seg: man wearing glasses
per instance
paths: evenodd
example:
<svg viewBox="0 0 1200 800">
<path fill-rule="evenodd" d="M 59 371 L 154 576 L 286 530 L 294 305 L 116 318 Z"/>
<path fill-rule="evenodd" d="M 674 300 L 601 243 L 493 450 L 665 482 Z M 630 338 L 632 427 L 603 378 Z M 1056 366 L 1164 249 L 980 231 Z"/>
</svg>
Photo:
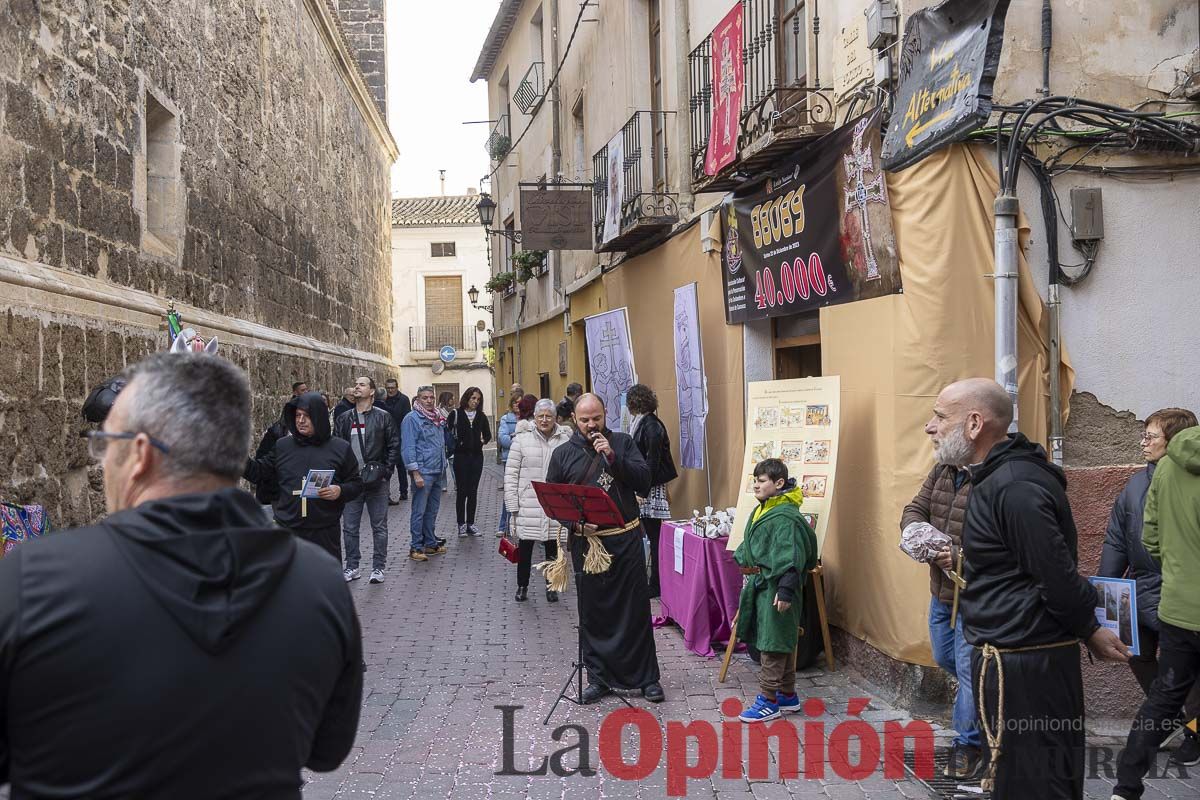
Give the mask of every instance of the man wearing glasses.
<svg viewBox="0 0 1200 800">
<path fill-rule="evenodd" d="M 250 393 L 245 374 L 229 361 L 204 353 L 155 354 L 125 372 L 125 385 L 108 384 L 115 399 L 101 430 L 89 432 L 89 450 L 102 462 L 107 516 L 94 525 L 29 541 L 0 562 L 0 783 L 10 783 L 13 796 L 176 798 L 300 796 L 302 768 L 335 770 L 351 751 L 357 727 L 363 680 L 361 633 L 349 592 L 328 555 L 284 529 L 265 525 L 259 504 L 235 485 L 245 465 L 250 436 Z"/>
</svg>

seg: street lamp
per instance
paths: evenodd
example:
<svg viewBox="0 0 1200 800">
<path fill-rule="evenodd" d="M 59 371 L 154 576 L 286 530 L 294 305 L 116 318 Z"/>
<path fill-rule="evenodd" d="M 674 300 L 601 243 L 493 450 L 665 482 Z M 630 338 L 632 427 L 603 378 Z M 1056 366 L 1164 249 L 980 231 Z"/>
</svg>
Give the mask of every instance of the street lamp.
<svg viewBox="0 0 1200 800">
<path fill-rule="evenodd" d="M 520 231 L 512 231 L 505 229 L 494 230 L 492 226 L 495 220 L 496 204 L 487 193 L 483 193 L 476 206 L 481 224 L 485 229 L 486 234 L 501 236 L 515 244 L 520 244 L 522 240 L 522 235 Z"/>
<path fill-rule="evenodd" d="M 478 301 L 480 292 L 473 284 L 467 292 L 469 300 L 473 308 L 481 310 L 492 314 L 494 306 L 490 305 L 478 305 Z"/>
</svg>

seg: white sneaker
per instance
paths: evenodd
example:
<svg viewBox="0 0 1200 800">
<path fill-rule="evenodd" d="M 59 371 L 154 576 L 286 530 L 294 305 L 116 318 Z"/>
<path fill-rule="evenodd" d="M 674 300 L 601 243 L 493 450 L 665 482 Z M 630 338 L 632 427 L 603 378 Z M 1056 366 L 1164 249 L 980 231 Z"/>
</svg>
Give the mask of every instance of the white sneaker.
<svg viewBox="0 0 1200 800">
<path fill-rule="evenodd" d="M 506 531 L 502 529 L 498 529 L 496 533 L 496 537 L 498 538 L 502 538 L 506 535 Z"/>
<path fill-rule="evenodd" d="M 481 536 L 481 533 L 478 527 L 473 524 L 468 524 L 467 529 L 470 536 L 477 537 Z"/>
<path fill-rule="evenodd" d="M 458 538 L 464 538 L 471 534 L 469 534 L 468 526 L 464 524 L 458 525 Z"/>
<path fill-rule="evenodd" d="M 350 582 L 360 578 L 360 569 L 356 568 L 346 568 L 343 573 L 345 582 Z"/>
<path fill-rule="evenodd" d="M 373 569 L 369 579 L 369 583 L 374 584 L 383 583 L 385 579 L 383 570 L 379 569 Z"/>
</svg>

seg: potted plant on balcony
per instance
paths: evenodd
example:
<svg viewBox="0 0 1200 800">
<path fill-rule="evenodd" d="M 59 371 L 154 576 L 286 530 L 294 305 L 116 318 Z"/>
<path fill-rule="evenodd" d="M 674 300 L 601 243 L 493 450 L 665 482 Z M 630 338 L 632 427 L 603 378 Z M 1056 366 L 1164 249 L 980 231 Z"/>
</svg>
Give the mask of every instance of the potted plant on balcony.
<svg viewBox="0 0 1200 800">
<path fill-rule="evenodd" d="M 524 250 L 514 253 L 510 259 L 516 270 L 516 278 L 519 282 L 524 283 L 540 274 L 545 262 L 547 254 L 545 250 Z"/>
<path fill-rule="evenodd" d="M 516 278 L 516 274 L 511 271 L 504 271 L 492 276 L 485 285 L 485 290 L 490 293 L 508 293 L 514 286 Z"/>
<path fill-rule="evenodd" d="M 500 134 L 492 138 L 489 144 L 489 154 L 494 161 L 502 161 L 507 155 L 511 147 L 511 139 L 508 135 Z"/>
</svg>

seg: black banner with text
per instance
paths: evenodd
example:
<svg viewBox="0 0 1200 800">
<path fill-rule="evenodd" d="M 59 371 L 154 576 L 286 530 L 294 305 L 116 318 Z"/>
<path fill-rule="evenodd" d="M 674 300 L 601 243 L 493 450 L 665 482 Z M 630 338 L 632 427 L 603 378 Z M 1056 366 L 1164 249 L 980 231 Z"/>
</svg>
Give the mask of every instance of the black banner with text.
<svg viewBox="0 0 1200 800">
<path fill-rule="evenodd" d="M 946 0 L 937 6 L 916 11 L 907 20 L 899 58 L 898 83 L 894 108 L 882 148 L 883 169 L 894 171 L 910 166 L 937 148 L 952 141 L 975 129 L 989 117 L 992 107 L 992 93 L 1003 42 L 1004 21 L 1010 0 Z"/>
<path fill-rule="evenodd" d="M 885 179 L 879 165 L 880 116 L 876 113 L 857 119 L 806 146 L 787 159 L 764 181 L 735 193 L 722 205 L 723 273 L 727 322 L 731 324 L 768 317 L 789 315 L 829 305 L 885 295 L 902 289 Z"/>
</svg>

